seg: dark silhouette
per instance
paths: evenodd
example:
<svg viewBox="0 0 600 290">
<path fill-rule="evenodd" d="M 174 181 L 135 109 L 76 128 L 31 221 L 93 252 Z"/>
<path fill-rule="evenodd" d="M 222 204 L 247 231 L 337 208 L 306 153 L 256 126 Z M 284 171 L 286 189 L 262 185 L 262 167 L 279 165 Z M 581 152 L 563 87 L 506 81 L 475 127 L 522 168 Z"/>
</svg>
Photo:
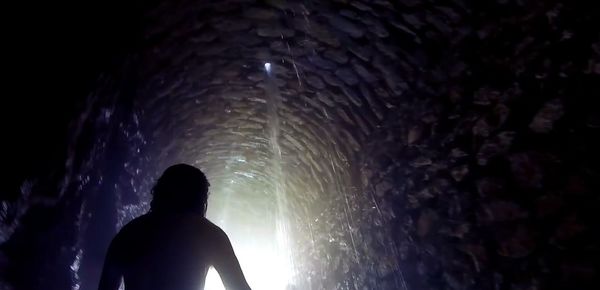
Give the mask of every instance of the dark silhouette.
<svg viewBox="0 0 600 290">
<path fill-rule="evenodd" d="M 149 213 L 135 219 L 125 226 L 112 241 L 108 251 L 98 290 L 117 290 L 123 278 L 126 290 L 194 290 L 203 289 L 207 272 L 210 266 L 214 266 L 227 289 L 243 290 L 250 289 L 244 277 L 227 235 L 218 227 L 205 218 L 207 204 L 209 183 L 202 171 L 190 165 L 180 164 L 169 167 L 159 179 L 152 190 L 153 198 Z"/>
</svg>

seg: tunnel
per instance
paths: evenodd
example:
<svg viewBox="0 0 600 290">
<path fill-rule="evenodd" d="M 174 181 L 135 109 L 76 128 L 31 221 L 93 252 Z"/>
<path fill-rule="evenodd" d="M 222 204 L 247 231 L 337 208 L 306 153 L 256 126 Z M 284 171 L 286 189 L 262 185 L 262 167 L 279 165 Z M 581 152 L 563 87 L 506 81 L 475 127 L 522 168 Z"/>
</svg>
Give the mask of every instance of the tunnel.
<svg viewBox="0 0 600 290">
<path fill-rule="evenodd" d="M 171 164 L 186 163 L 204 170 L 211 184 L 207 217 L 228 234 L 252 289 L 417 289 L 599 289 L 599 232 L 600 22 L 593 5 L 584 1 L 470 0 L 429 1 L 425 0 L 230 0 L 224 1 L 156 0 L 150 1 L 70 3 L 20 7 L 16 16 L 31 26 L 15 32 L 12 73 L 21 77 L 2 109 L 6 174 L 2 186 L 0 214 L 0 290 L 95 290 L 109 242 L 123 225 L 149 210 L 153 182 Z M 224 289 L 215 271 L 208 274 L 206 289 Z"/>
</svg>

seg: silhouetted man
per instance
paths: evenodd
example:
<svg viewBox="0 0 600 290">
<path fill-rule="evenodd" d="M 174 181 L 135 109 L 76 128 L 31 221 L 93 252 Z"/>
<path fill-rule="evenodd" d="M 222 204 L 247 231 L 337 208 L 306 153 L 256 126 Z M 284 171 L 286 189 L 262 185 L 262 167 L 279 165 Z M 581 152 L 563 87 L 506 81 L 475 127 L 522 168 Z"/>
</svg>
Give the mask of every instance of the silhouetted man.
<svg viewBox="0 0 600 290">
<path fill-rule="evenodd" d="M 207 272 L 210 266 L 214 266 L 227 289 L 243 290 L 250 289 L 244 277 L 227 235 L 218 227 L 205 218 L 209 184 L 204 174 L 198 169 L 190 165 L 180 164 L 169 167 L 158 180 L 152 190 L 153 198 L 149 213 L 135 219 L 125 226 L 112 241 L 108 251 L 98 290 L 117 290 L 123 278 L 126 290 L 194 290 L 203 289 Z"/>
</svg>

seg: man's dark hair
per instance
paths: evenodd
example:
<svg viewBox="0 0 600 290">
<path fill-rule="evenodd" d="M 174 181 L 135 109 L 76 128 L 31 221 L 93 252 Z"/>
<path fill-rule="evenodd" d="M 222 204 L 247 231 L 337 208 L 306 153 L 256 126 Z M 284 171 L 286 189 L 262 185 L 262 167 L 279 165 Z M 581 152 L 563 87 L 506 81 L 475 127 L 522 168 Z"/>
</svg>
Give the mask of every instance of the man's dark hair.
<svg viewBox="0 0 600 290">
<path fill-rule="evenodd" d="M 152 190 L 153 198 L 151 204 L 151 211 L 157 213 L 170 213 L 193 212 L 205 215 L 207 204 L 209 183 L 204 173 L 199 169 L 193 166 L 185 164 L 178 164 L 168 167 L 157 181 Z"/>
</svg>

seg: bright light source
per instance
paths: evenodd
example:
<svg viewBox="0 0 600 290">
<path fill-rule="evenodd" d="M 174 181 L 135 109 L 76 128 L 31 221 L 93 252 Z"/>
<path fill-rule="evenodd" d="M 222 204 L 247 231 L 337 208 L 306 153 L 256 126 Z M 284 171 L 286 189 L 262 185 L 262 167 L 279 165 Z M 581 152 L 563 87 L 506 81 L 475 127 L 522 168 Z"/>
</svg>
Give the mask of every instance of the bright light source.
<svg viewBox="0 0 600 290">
<path fill-rule="evenodd" d="M 267 73 L 270 73 L 271 71 L 271 64 L 268 62 L 264 64 L 265 69 Z"/>
<path fill-rule="evenodd" d="M 259 222 L 245 216 L 240 211 L 229 211 L 227 194 L 215 195 L 208 202 L 214 206 L 209 208 L 207 215 L 208 219 L 213 221 L 225 231 L 229 237 L 245 277 L 248 283 L 252 289 L 276 290 L 286 290 L 293 282 L 293 269 L 288 240 L 288 233 L 280 220 L 265 221 Z M 215 269 L 211 268 L 208 272 L 205 283 L 205 290 L 225 290 L 223 284 Z M 225 198 L 224 208 L 220 206 L 220 198 Z"/>
<path fill-rule="evenodd" d="M 240 261 L 241 267 L 248 283 L 252 289 L 277 290 L 286 290 L 290 282 L 290 266 L 285 258 L 278 254 L 274 244 L 268 245 L 245 245 L 232 241 L 236 255 Z M 205 284 L 205 290 L 223 290 L 225 289 L 219 276 L 215 269 L 211 268 L 208 273 Z"/>
</svg>

